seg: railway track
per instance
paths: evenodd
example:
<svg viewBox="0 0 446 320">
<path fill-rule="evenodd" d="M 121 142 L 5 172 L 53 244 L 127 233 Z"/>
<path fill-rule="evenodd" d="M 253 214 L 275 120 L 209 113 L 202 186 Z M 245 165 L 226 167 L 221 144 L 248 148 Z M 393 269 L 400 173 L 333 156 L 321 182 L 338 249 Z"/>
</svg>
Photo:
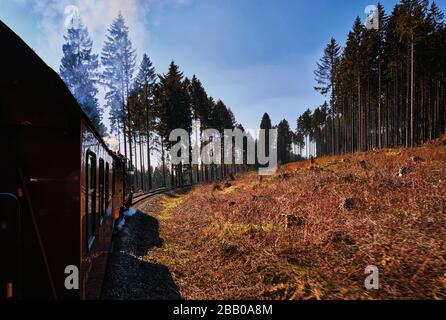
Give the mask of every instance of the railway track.
<svg viewBox="0 0 446 320">
<path fill-rule="evenodd" d="M 183 185 L 185 186 L 180 186 L 172 188 L 166 188 L 168 187 L 160 188 L 156 189 L 151 191 L 140 194 L 139 194 L 133 198 L 132 205 L 132 206 L 152 196 L 170 191 L 178 189 L 187 188 L 193 186 L 191 185 Z"/>
<path fill-rule="evenodd" d="M 133 198 L 132 205 L 134 205 L 152 196 L 169 191 L 174 189 L 175 188 L 170 188 L 164 187 L 166 188 L 160 188 L 147 192 L 143 193 L 138 195 Z"/>
</svg>

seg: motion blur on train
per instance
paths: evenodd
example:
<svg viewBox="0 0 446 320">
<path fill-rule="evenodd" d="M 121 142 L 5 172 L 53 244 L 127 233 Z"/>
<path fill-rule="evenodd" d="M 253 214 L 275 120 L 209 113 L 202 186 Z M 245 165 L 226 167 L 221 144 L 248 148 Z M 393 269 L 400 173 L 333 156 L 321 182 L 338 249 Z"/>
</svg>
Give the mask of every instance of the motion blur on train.
<svg viewBox="0 0 446 320">
<path fill-rule="evenodd" d="M 0 144 L 2 152 L 0 159 L 1 176 L 0 183 L 0 299 L 94 299 L 99 297 L 116 220 L 122 216 L 123 205 L 128 201 L 131 187 L 128 182 L 128 161 L 122 156 L 110 150 L 58 75 L 43 62 L 13 31 L 0 22 L 0 40 L 3 49 L 0 53 Z M 78 269 L 78 287 L 73 279 Z"/>
</svg>

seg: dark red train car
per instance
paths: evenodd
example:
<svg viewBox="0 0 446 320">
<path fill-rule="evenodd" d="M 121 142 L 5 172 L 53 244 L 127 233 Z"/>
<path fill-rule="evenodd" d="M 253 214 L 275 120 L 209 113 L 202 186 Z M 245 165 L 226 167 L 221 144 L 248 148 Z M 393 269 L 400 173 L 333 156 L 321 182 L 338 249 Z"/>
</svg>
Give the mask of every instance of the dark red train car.
<svg viewBox="0 0 446 320">
<path fill-rule="evenodd" d="M 58 75 L 51 69 L 13 32 L 0 21 L 0 42 L 2 46 L 0 57 L 0 244 L 1 259 L 0 268 L 0 299 L 18 298 L 83 299 L 97 298 L 100 292 L 114 225 L 113 211 L 121 206 L 123 197 L 124 161 L 109 150 Z M 76 270 L 79 270 L 79 287 L 74 289 Z"/>
</svg>

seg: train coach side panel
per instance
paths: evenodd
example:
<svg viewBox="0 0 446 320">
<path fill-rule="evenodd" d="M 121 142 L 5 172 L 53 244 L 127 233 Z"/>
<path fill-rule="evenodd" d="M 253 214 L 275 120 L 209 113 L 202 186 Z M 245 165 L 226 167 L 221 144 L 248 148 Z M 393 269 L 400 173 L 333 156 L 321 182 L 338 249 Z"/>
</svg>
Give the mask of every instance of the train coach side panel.
<svg viewBox="0 0 446 320">
<path fill-rule="evenodd" d="M 7 92 L 2 92 L 0 113 L 3 121 L 8 121 L 1 126 L 2 167 L 4 171 L 1 191 L 13 193 L 19 197 L 22 211 L 23 229 L 22 235 L 23 273 L 23 298 L 79 298 L 79 292 L 66 289 L 64 283 L 66 275 L 65 268 L 69 265 L 79 265 L 78 253 L 80 245 L 78 240 L 80 231 L 77 223 L 79 215 L 79 160 L 78 156 L 79 142 L 79 131 L 68 126 L 61 127 L 65 119 L 60 122 L 59 114 L 52 119 L 52 112 L 57 113 L 63 100 L 41 99 L 42 94 L 29 89 L 25 81 L 16 81 Z M 35 112 L 47 107 L 48 113 Z"/>
<path fill-rule="evenodd" d="M 22 297 L 42 299 L 50 298 L 67 299 L 76 299 L 80 297 L 79 290 L 68 290 L 65 285 L 65 268 L 70 265 L 79 266 L 79 211 L 79 180 L 80 172 L 79 145 L 79 123 L 82 116 L 81 110 L 62 80 L 15 34 L 0 21 L 0 41 L 4 49 L 0 54 L 0 143 L 2 147 L 0 192 L 10 192 L 19 198 L 22 220 L 22 246 L 20 250 L 23 257 L 22 266 Z"/>
<path fill-rule="evenodd" d="M 110 247 L 114 224 L 113 213 L 113 178 L 114 158 L 85 122 L 81 122 L 81 151 L 80 210 L 80 225 L 81 231 L 80 236 L 81 250 L 80 250 L 82 270 L 81 274 L 82 284 L 82 299 L 95 299 L 99 298 L 103 280 Z"/>
<path fill-rule="evenodd" d="M 21 278 L 22 295 L 16 296 L 14 285 L 12 292 L 8 286 L 7 294 L 13 293 L 12 298 L 64 299 L 97 298 L 99 294 L 113 230 L 113 207 L 112 194 L 114 158 L 73 96 L 58 75 L 43 62 L 16 34 L 0 21 L 0 42 L 5 49 L 0 51 L 0 143 L 2 147 L 0 193 L 7 193 L 17 197 L 20 205 L 22 220 L 22 245 L 20 252 L 23 257 Z M 73 266 L 80 270 L 79 289 L 66 286 L 68 275 L 65 270 L 73 270 Z M 87 150 L 96 160 L 95 166 L 89 175 L 95 177 L 94 186 L 89 179 L 91 190 L 87 190 Z M 88 208 L 94 208 L 92 221 L 96 224 L 94 228 L 92 222 L 88 223 Z M 0 273 L 0 284 L 5 282 L 17 285 L 16 279 L 4 279 Z M 16 259 L 2 256 L 2 262 L 13 263 Z M 8 265 L 8 270 L 17 266 Z M 93 195 L 89 199 L 87 193 Z"/>
</svg>

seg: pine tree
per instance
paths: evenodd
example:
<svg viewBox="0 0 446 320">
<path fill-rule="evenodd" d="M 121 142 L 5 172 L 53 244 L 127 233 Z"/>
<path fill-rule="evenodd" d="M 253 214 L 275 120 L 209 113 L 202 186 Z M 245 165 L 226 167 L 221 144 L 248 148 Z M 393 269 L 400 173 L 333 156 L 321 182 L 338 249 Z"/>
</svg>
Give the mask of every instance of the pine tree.
<svg viewBox="0 0 446 320">
<path fill-rule="evenodd" d="M 129 129 L 131 122 L 131 115 L 127 103 L 127 99 L 130 94 L 136 58 L 135 51 L 129 38 L 129 30 L 125 23 L 124 18 L 120 12 L 112 23 L 108 31 L 102 52 L 101 59 L 104 70 L 102 76 L 102 81 L 107 89 L 105 98 L 107 106 L 110 110 L 111 131 L 120 133 L 121 127 L 124 137 L 124 154 L 127 158 L 127 137 L 128 137 L 130 160 L 130 164 L 133 165 L 132 152 L 132 135 Z"/>
<path fill-rule="evenodd" d="M 298 121 L 298 126 L 302 132 L 307 141 L 307 143 L 305 143 L 307 150 L 306 149 L 306 154 L 307 158 L 309 158 L 311 153 L 311 142 L 313 137 L 312 124 L 312 114 L 310 109 L 308 109 L 301 115 L 299 123 Z"/>
<path fill-rule="evenodd" d="M 155 113 L 158 120 L 157 129 L 162 141 L 162 151 L 165 145 L 168 151 L 176 142 L 172 142 L 168 140 L 171 131 L 175 129 L 183 129 L 191 133 L 192 121 L 192 113 L 190 105 L 188 89 L 183 80 L 183 73 L 180 72 L 178 66 L 172 61 L 170 65 L 168 73 L 159 77 L 159 83 L 156 85 L 154 99 Z M 172 166 L 171 180 L 174 181 L 173 168 Z M 175 171 L 182 170 L 181 164 L 179 168 L 175 168 Z M 164 164 L 164 155 L 162 160 Z"/>
<path fill-rule="evenodd" d="M 324 113 L 321 107 L 317 108 L 312 115 L 307 111 L 298 118 L 297 133 L 314 138 L 318 155 L 369 150 L 373 148 L 409 146 L 416 145 L 437 137 L 445 132 L 446 114 L 445 104 L 446 38 L 444 15 L 433 1 L 430 5 L 429 0 L 402 0 L 393 10 L 387 17 L 383 7 L 378 4 L 379 22 L 378 30 L 364 28 L 359 18 L 356 18 L 352 31 L 348 34 L 346 46 L 339 60 L 339 67 L 334 78 L 334 84 L 330 88 L 329 74 L 324 66 L 329 59 L 324 59 L 319 65 L 316 79 L 320 86 L 316 89 L 324 94 L 331 93 L 330 111 L 326 115 L 326 122 L 322 121 Z M 306 118 L 312 117 L 312 133 L 307 131 Z"/>
<path fill-rule="evenodd" d="M 264 140 L 265 145 L 264 148 L 266 157 L 267 156 L 269 156 L 269 130 L 273 128 L 272 127 L 270 116 L 269 117 L 268 113 L 264 113 L 260 125 L 260 129 L 266 130 L 265 131 L 265 142 Z"/>
<path fill-rule="evenodd" d="M 297 149 L 298 147 L 299 151 L 298 153 L 301 158 L 302 156 L 302 150 L 305 146 L 305 138 L 303 132 L 298 128 L 297 127 L 295 134 L 295 142 L 297 145 Z M 298 121 L 299 123 L 299 118 Z"/>
<path fill-rule="evenodd" d="M 292 139 L 292 134 L 289 124 L 287 120 L 283 119 L 277 126 L 277 150 L 278 162 L 281 164 L 287 164 L 290 160 L 291 149 Z"/>
<path fill-rule="evenodd" d="M 154 88 L 156 83 L 157 77 L 155 70 L 151 61 L 147 54 L 144 54 L 135 80 L 134 89 L 138 94 L 138 110 L 136 112 L 140 111 L 141 117 L 141 122 L 140 133 L 144 132 L 147 144 L 147 155 L 148 168 L 151 168 L 151 140 L 153 139 L 151 134 L 155 125 L 155 119 L 153 105 L 153 100 Z M 152 189 L 152 175 L 150 170 L 148 170 L 148 189 Z"/>
<path fill-rule="evenodd" d="M 218 126 L 216 114 L 215 109 L 216 111 L 216 103 L 213 97 L 211 95 L 208 99 L 207 106 L 206 110 L 207 110 L 205 114 L 206 118 L 203 119 L 203 129 L 212 129 Z M 214 180 L 215 174 L 214 169 L 215 169 L 213 164 L 210 164 L 205 166 L 205 181 Z"/>
<path fill-rule="evenodd" d="M 102 113 L 98 103 L 97 95 L 98 91 L 97 87 L 99 75 L 98 70 L 99 66 L 98 59 L 98 55 L 92 53 L 92 41 L 85 26 L 79 20 L 67 29 L 67 33 L 64 37 L 65 42 L 62 47 L 63 55 L 59 71 L 61 77 L 83 110 L 98 130 L 102 136 L 106 134 L 106 127 L 101 123 Z"/>
<path fill-rule="evenodd" d="M 340 55 L 340 47 L 334 38 L 331 38 L 330 43 L 326 47 L 324 51 L 324 55 L 317 64 L 317 68 L 315 72 L 316 80 L 318 85 L 315 89 L 325 96 L 330 94 L 330 112 L 332 123 L 332 153 L 334 154 L 336 149 L 335 144 L 335 134 L 334 130 L 335 108 L 335 89 L 337 74 L 339 69 Z"/>
<path fill-rule="evenodd" d="M 345 49 L 341 65 L 341 75 L 338 76 L 338 80 L 342 83 L 338 86 L 348 98 L 347 99 L 349 105 L 347 114 L 350 118 L 346 121 L 349 123 L 348 133 L 351 141 L 350 151 L 354 151 L 361 149 L 362 141 L 362 125 L 361 127 L 363 116 L 362 99 L 362 85 L 363 71 L 364 67 L 362 45 L 364 34 L 364 28 L 359 17 L 356 17 L 352 30 L 349 32 Z"/>
<path fill-rule="evenodd" d="M 426 6 L 425 1 L 419 0 L 402 0 L 399 6 L 401 11 L 397 18 L 398 20 L 398 32 L 400 37 L 400 41 L 405 41 L 407 45 L 407 73 L 408 85 L 407 100 L 408 112 L 406 112 L 406 126 L 405 130 L 406 132 L 406 146 L 413 146 L 414 142 L 414 83 L 415 71 L 414 67 L 415 53 L 415 43 L 419 41 L 418 32 L 421 28 L 421 25 L 424 19 L 425 9 L 422 5 Z"/>
<path fill-rule="evenodd" d="M 189 116 L 187 120 L 187 125 L 186 125 L 188 133 L 189 155 L 189 164 L 186 168 L 188 175 L 189 183 L 192 184 L 193 182 L 193 178 L 192 155 L 192 143 L 191 141 L 193 125 L 193 112 L 190 93 L 191 91 L 191 81 L 186 77 L 183 82 L 183 87 L 184 103 L 185 107 L 188 111 Z M 181 167 L 181 173 L 183 170 L 182 165 Z M 181 177 L 183 180 L 183 173 Z M 185 184 L 182 182 L 183 186 Z"/>
<path fill-rule="evenodd" d="M 192 78 L 191 83 L 189 87 L 189 92 L 190 100 L 193 116 L 194 121 L 196 126 L 195 131 L 196 135 L 195 138 L 196 144 L 202 146 L 201 141 L 202 131 L 205 123 L 209 117 L 208 114 L 208 97 L 205 90 L 202 85 L 199 79 L 194 75 Z M 196 168 L 196 180 L 200 181 L 199 167 L 197 163 Z M 201 139 L 197 138 L 199 133 L 200 138 Z M 200 167 L 203 168 L 203 165 Z"/>
<path fill-rule="evenodd" d="M 323 130 L 327 123 L 327 115 L 328 105 L 326 101 L 323 105 L 315 109 L 311 118 L 311 125 L 312 131 L 316 141 L 317 141 L 316 146 L 317 150 L 315 155 L 319 155 L 323 154 L 323 150 L 325 146 L 324 136 L 324 132 Z"/>
<path fill-rule="evenodd" d="M 212 114 L 213 120 L 213 127 L 219 131 L 222 138 L 223 138 L 225 129 L 234 129 L 235 125 L 236 125 L 234 117 L 232 111 L 219 99 L 216 104 Z M 221 153 L 220 178 L 223 179 L 226 175 L 226 167 L 224 164 L 224 148 L 222 143 L 221 149 Z M 222 139 L 222 142 L 225 141 Z"/>
</svg>

